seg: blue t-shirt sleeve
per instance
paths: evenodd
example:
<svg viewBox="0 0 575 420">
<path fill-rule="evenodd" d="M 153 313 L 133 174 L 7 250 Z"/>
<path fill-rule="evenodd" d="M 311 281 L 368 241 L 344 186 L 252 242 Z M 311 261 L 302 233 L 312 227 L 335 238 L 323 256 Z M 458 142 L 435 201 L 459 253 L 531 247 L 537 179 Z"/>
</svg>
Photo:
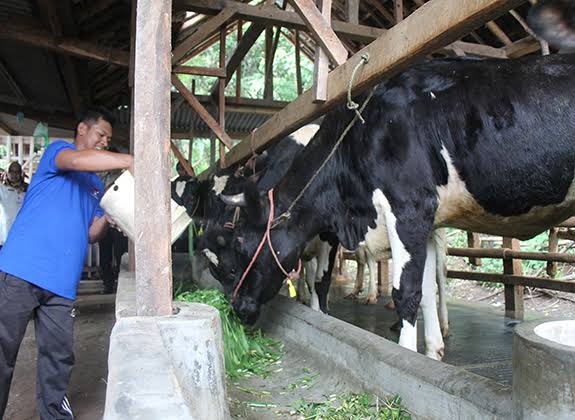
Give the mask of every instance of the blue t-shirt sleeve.
<svg viewBox="0 0 575 420">
<path fill-rule="evenodd" d="M 67 149 L 75 149 L 75 145 L 73 144 L 62 141 L 58 141 L 51 144 L 46 150 L 44 154 L 48 159 L 47 165 L 46 169 L 48 173 L 57 173 L 61 170 L 56 166 L 56 157 L 62 150 Z"/>
</svg>

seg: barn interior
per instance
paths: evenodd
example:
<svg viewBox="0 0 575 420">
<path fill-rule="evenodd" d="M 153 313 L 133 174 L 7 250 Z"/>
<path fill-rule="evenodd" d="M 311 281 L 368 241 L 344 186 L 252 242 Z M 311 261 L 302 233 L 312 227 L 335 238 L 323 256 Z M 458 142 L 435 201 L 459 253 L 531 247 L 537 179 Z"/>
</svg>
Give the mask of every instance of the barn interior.
<svg viewBox="0 0 575 420">
<path fill-rule="evenodd" d="M 102 106 L 112 110 L 116 118 L 112 143 L 118 150 L 132 153 L 147 182 L 136 186 L 136 224 L 146 232 L 139 245 L 130 247 L 129 272 L 135 272 L 136 285 L 150 312 L 137 315 L 161 316 L 172 313 L 172 276 L 191 273 L 192 269 L 181 255 L 174 257 L 168 240 L 165 226 L 169 225 L 165 208 L 170 196 L 169 181 L 175 174 L 175 164 L 181 161 L 188 173 L 202 178 L 218 169 L 240 164 L 288 134 L 345 101 L 349 84 L 354 95 L 366 91 L 381 79 L 397 73 L 415 63 L 442 57 L 471 57 L 507 60 L 529 55 L 554 54 L 560 52 L 534 35 L 525 18 L 534 1 L 509 0 L 468 2 L 464 0 L 323 0 L 323 6 L 312 1 L 265 0 L 172 0 L 163 10 L 152 0 L 4 0 L 0 4 L 0 144 L 9 148 L 7 159 L 29 161 L 30 177 L 40 156 L 23 146 L 23 140 L 42 148 L 37 136 L 38 122 L 47 125 L 49 139 L 73 138 L 78 117 L 85 108 Z M 502 302 L 495 311 L 476 305 L 450 303 L 451 326 L 444 362 L 491 380 L 508 390 L 512 384 L 512 329 L 518 321 L 542 315 L 525 315 L 524 291 L 529 286 L 557 292 L 575 292 L 575 286 L 567 280 L 554 279 L 558 263 L 569 264 L 575 260 L 570 249 L 564 254 L 560 245 L 575 239 L 575 221 L 567 221 L 549 231 L 546 250 L 529 255 L 548 264 L 540 277 L 523 276 L 520 260 L 524 260 L 518 240 L 499 239 L 503 272 L 482 273 L 452 269 L 447 272 L 449 278 L 500 284 Z M 362 300 L 341 299 L 353 289 L 353 283 L 335 284 L 330 315 L 396 342 L 395 313 L 384 306 L 390 298 L 385 293 L 376 305 L 364 305 Z M 76 378 L 86 373 L 96 387 L 76 379 L 80 418 L 96 418 L 104 413 L 106 381 L 95 378 L 106 374 L 108 340 L 99 341 L 100 362 L 95 363 L 95 351 L 84 344 Z M 96 336 L 108 338 L 113 324 L 115 295 L 100 295 L 100 279 L 92 276 L 92 262 L 86 266 L 80 301 L 83 327 L 99 321 Z M 18 395 L 9 402 L 10 418 L 34 418 L 34 408 L 31 404 L 33 371 L 21 365 L 33 360 L 33 333 L 29 330 L 15 379 Z M 475 268 L 485 255 L 479 235 L 470 232 L 464 244 L 449 249 L 449 255 L 468 258 Z M 279 97 L 277 60 L 287 60 L 294 75 L 288 101 Z M 260 70 L 248 64 L 258 40 L 263 43 Z M 378 276 L 389 290 L 389 261 L 378 263 Z M 254 92 L 247 80 L 253 72 L 261 72 L 262 88 Z M 290 44 L 294 57 L 277 57 L 278 43 Z M 218 62 L 204 64 L 198 57 L 215 48 Z M 153 280 L 171 264 L 169 285 Z M 207 143 L 208 156 L 194 155 L 200 143 Z M 143 202 L 158 203 L 146 208 L 153 219 L 138 208 Z M 360 71 L 363 54 L 370 54 L 369 66 Z M 251 418 L 272 418 L 272 409 Z M 80 341 L 90 335 L 79 333 Z"/>
</svg>

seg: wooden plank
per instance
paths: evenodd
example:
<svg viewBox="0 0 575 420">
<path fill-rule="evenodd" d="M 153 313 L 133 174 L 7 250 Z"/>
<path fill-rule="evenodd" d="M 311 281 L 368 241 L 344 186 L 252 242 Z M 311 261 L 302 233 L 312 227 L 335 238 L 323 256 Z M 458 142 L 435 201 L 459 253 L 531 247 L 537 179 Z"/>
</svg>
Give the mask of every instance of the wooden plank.
<svg viewBox="0 0 575 420">
<path fill-rule="evenodd" d="M 450 278 L 495 283 L 502 283 L 506 285 L 510 285 L 525 286 L 566 292 L 575 293 L 575 282 L 527 276 L 518 276 L 494 273 L 471 272 L 463 271 L 447 270 L 447 277 Z"/>
<path fill-rule="evenodd" d="M 232 148 L 232 141 L 223 129 L 198 100 L 184 85 L 176 75 L 172 75 L 172 83 L 202 119 L 214 133 L 228 148 Z"/>
<path fill-rule="evenodd" d="M 228 60 L 225 66 L 226 68 L 226 77 L 225 86 L 229 83 L 235 71 L 238 71 L 237 86 L 239 85 L 238 81 L 242 81 L 239 72 L 242 61 L 261 34 L 265 28 L 264 25 L 253 23 L 248 29 L 241 37 L 241 38 L 233 53 Z M 215 95 L 220 85 L 216 82 L 211 89 L 211 95 Z M 242 96 L 236 92 L 236 96 Z"/>
<path fill-rule="evenodd" d="M 320 44 L 323 50 L 334 64 L 338 66 L 342 64 L 346 61 L 348 55 L 347 51 L 331 27 L 328 19 L 327 21 L 322 14 L 311 0 L 289 0 L 292 5 L 306 23 L 315 41 Z M 329 7 L 331 16 L 331 0 L 324 0 L 327 4 L 323 10 Z"/>
<path fill-rule="evenodd" d="M 522 260 L 552 261 L 572 264 L 575 263 L 575 254 L 563 253 L 537 252 L 529 252 L 506 248 L 481 248 L 477 249 L 461 248 L 455 248 L 449 247 L 447 251 L 448 255 L 462 257 L 492 258 L 499 259 L 509 260 L 513 259 Z"/>
<path fill-rule="evenodd" d="M 178 161 L 182 166 L 186 172 L 189 176 L 195 176 L 195 172 L 190 163 L 183 155 L 173 140 L 170 140 L 170 147 L 172 151 L 176 157 Z"/>
<path fill-rule="evenodd" d="M 505 284 L 504 297 L 505 295 L 505 313 L 507 317 L 518 319 L 523 319 L 524 313 L 524 286 L 518 285 Z M 522 275 L 522 266 L 521 261 L 514 259 L 505 259 L 503 262 L 505 275 L 520 276 Z M 520 251 L 520 243 L 518 239 L 503 237 L 503 247 L 516 251 Z"/>
<path fill-rule="evenodd" d="M 188 74 L 193 75 L 208 76 L 222 78 L 226 78 L 226 68 L 197 67 L 199 66 L 186 66 L 182 65 L 180 66 L 174 66 L 171 72 L 178 74 Z"/>
<path fill-rule="evenodd" d="M 35 26 L 17 23 L 4 22 L 0 27 L 0 39 L 6 39 L 21 42 L 38 47 L 53 50 L 58 52 L 115 64 L 121 66 L 128 67 L 129 63 L 129 52 L 114 48 L 104 48 L 92 43 L 70 38 L 57 38 L 44 29 Z"/>
<path fill-rule="evenodd" d="M 532 53 L 540 50 L 541 44 L 537 40 L 530 36 L 528 36 L 508 46 L 504 47 L 506 55 L 510 58 L 518 58 Z"/>
<path fill-rule="evenodd" d="M 472 43 L 468 42 L 461 41 L 457 41 L 443 48 L 440 52 L 451 50 L 459 49 L 466 54 L 471 55 L 482 57 L 497 58 L 504 59 L 508 58 L 506 52 L 504 48 L 496 48 L 486 45 Z"/>
<path fill-rule="evenodd" d="M 170 0 L 163 1 L 151 0 L 137 0 L 135 54 L 134 115 L 135 193 L 135 210 L 136 304 L 138 316 L 166 316 L 172 314 L 171 237 L 171 207 L 169 182 L 171 171 L 169 163 L 170 119 L 171 21 L 172 9 Z"/>
<path fill-rule="evenodd" d="M 507 36 L 503 30 L 493 21 L 489 21 L 491 22 L 487 22 L 485 26 L 486 26 L 493 35 L 495 35 L 498 40 L 503 43 L 504 46 L 511 45 L 512 43 L 511 39 Z"/>
<path fill-rule="evenodd" d="M 255 6 L 238 2 L 231 0 L 221 0 L 217 1 L 209 0 L 174 0 L 175 9 L 183 9 L 212 15 L 217 13 L 226 7 L 232 6 L 236 8 L 236 17 L 248 21 L 257 22 L 266 25 L 274 25 L 301 30 L 308 30 L 307 26 L 303 19 L 295 12 L 281 10 L 276 7 L 268 6 Z M 377 28 L 333 20 L 331 25 L 335 33 L 339 36 L 362 42 L 370 42 L 376 39 L 382 32 L 381 28 Z"/>
<path fill-rule="evenodd" d="M 235 7 L 226 7 L 214 17 L 204 23 L 191 35 L 174 48 L 172 55 L 172 63 L 175 64 L 180 62 L 188 53 L 192 49 L 203 41 L 209 36 L 218 30 L 219 27 L 226 23 L 229 19 L 233 17 L 236 12 Z"/>
<path fill-rule="evenodd" d="M 359 22 L 359 0 L 346 0 L 346 14 L 348 22 L 352 24 L 358 24 Z"/>
<path fill-rule="evenodd" d="M 264 99 L 268 100 L 273 99 L 273 61 L 274 57 L 273 48 L 273 27 L 267 27 L 265 34 L 265 49 L 264 84 Z"/>
<path fill-rule="evenodd" d="M 312 89 L 314 98 L 314 102 L 325 102 L 327 98 L 327 83 L 329 71 L 329 59 L 325 50 L 318 45 L 317 45 L 315 50 L 314 71 L 314 76 Z M 322 16 L 326 22 L 331 22 L 331 8 L 332 4 L 331 0 L 318 0 L 318 5 L 320 8 Z"/>
<path fill-rule="evenodd" d="M 379 12 L 389 23 L 394 24 L 395 24 L 395 18 L 393 14 L 391 13 L 385 8 L 380 0 L 368 0 L 367 2 Z"/>
<path fill-rule="evenodd" d="M 226 84 L 224 79 L 219 79 L 218 115 L 219 124 L 223 131 L 225 129 L 225 90 Z M 224 27 L 220 31 L 219 54 L 219 63 L 220 67 L 224 67 L 226 60 L 226 31 Z M 225 167 L 226 150 L 224 145 L 221 141 L 219 146 L 220 163 L 220 167 Z"/>
<path fill-rule="evenodd" d="M 465 232 L 467 233 L 467 237 L 468 247 L 471 248 L 481 248 L 480 240 L 479 238 L 479 234 L 478 234 L 474 232 Z M 469 257 L 469 263 L 477 267 L 482 265 L 481 264 L 481 259 L 477 257 Z"/>
<path fill-rule="evenodd" d="M 462 3 L 458 0 L 433 0 L 415 11 L 399 24 L 387 31 L 378 39 L 354 55 L 346 63 L 330 72 L 328 79 L 329 88 L 327 102 L 314 104 L 312 91 L 305 92 L 260 127 L 254 135 L 254 145 L 257 151 L 270 142 L 288 134 L 339 104 L 346 98 L 347 88 L 352 72 L 364 53 L 369 53 L 371 61 L 358 72 L 353 88 L 354 95 L 374 85 L 384 77 L 404 69 L 415 59 L 430 53 L 455 41 L 475 27 L 517 5 L 522 0 L 482 0 Z M 228 166 L 241 161 L 251 154 L 250 139 L 246 138 L 228 153 Z"/>
</svg>

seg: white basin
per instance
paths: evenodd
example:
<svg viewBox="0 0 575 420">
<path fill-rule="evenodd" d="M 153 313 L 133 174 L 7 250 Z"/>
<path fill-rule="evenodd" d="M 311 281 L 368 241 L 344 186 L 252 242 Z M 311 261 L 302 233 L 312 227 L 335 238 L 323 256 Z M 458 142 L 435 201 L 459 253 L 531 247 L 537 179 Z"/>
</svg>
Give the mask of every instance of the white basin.
<svg viewBox="0 0 575 420">
<path fill-rule="evenodd" d="M 575 320 L 561 320 L 559 321 L 553 321 L 542 323 L 534 328 L 534 333 L 540 337 L 563 345 L 575 347 Z"/>
</svg>

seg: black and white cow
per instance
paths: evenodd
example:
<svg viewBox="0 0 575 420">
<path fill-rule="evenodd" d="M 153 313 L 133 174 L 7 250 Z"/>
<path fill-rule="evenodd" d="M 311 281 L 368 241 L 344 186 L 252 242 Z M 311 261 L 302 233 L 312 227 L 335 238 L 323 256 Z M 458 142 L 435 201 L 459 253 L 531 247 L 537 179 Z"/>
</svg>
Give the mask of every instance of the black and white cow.
<svg viewBox="0 0 575 420">
<path fill-rule="evenodd" d="M 270 234 L 281 265 L 288 271 L 295 267 L 306 243 L 320 231 L 334 232 L 344 247 L 354 250 L 361 242 L 376 256 L 391 248 L 393 259 L 393 296 L 398 314 L 403 321 L 400 342 L 405 347 L 416 349 L 415 319 L 422 297 L 422 287 L 431 287 L 436 252 L 430 235 L 436 228 L 450 226 L 473 231 L 528 239 L 575 213 L 575 55 L 552 55 L 544 57 L 527 57 L 517 60 L 486 60 L 448 59 L 431 61 L 414 67 L 379 84 L 363 113 L 366 123 L 354 125 L 331 159 L 291 211 L 290 218 L 276 225 Z M 239 279 L 250 262 L 265 231 L 270 204 L 257 190 L 247 186 L 243 196 L 235 200 L 245 202 L 249 217 L 235 232 L 231 247 L 219 250 L 219 279 L 238 292 L 232 303 L 241 320 L 251 324 L 258 318 L 261 305 L 277 295 L 284 277 L 267 246 L 260 252 L 240 287 Z M 316 136 L 297 158 L 274 192 L 275 218 L 286 210 L 332 150 L 338 138 L 353 116 L 344 106 L 326 115 Z M 428 354 L 441 351 L 442 345 L 439 340 L 428 348 Z M 356 101 L 362 103 L 365 95 Z"/>
</svg>

